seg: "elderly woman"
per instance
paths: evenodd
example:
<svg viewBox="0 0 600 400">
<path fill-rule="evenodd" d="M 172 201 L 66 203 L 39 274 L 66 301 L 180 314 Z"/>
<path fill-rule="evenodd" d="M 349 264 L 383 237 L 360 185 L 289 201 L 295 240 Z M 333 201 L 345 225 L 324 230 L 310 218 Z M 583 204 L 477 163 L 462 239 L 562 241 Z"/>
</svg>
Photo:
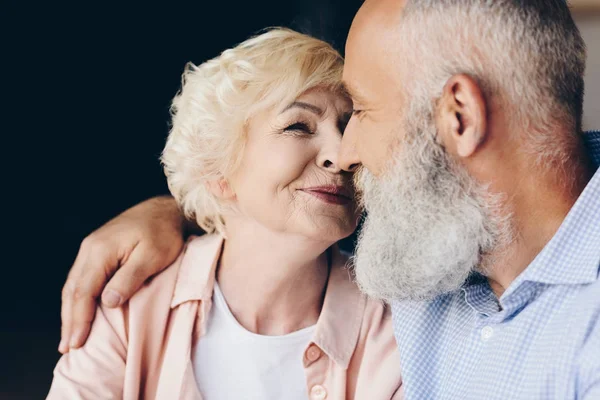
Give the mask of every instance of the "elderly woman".
<svg viewBox="0 0 600 400">
<path fill-rule="evenodd" d="M 335 245 L 354 231 L 359 217 L 352 188 L 352 172 L 340 169 L 336 160 L 342 133 L 352 108 L 340 87 L 342 59 L 327 43 L 289 30 L 274 29 L 251 39 L 197 67 L 190 65 L 184 73 L 182 89 L 173 102 L 173 124 L 162 158 L 170 189 L 183 211 L 210 234 L 190 239 L 173 265 L 154 279 L 118 309 L 99 307 L 86 345 L 61 357 L 48 398 L 53 399 L 303 399 L 400 399 L 401 382 L 390 318 L 383 304 L 364 297 L 352 282 L 345 266 L 348 260 Z"/>
</svg>

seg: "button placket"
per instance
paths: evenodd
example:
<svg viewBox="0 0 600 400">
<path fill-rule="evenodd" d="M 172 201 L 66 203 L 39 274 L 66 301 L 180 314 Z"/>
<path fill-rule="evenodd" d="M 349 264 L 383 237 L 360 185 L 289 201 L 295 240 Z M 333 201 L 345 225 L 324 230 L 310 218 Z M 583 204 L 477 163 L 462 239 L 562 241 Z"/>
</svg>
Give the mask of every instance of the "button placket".
<svg viewBox="0 0 600 400">
<path fill-rule="evenodd" d="M 304 363 L 308 393 L 311 400 L 324 400 L 328 395 L 327 390 L 325 385 L 328 372 L 329 359 L 327 355 L 316 343 L 311 342 L 304 352 Z"/>
</svg>

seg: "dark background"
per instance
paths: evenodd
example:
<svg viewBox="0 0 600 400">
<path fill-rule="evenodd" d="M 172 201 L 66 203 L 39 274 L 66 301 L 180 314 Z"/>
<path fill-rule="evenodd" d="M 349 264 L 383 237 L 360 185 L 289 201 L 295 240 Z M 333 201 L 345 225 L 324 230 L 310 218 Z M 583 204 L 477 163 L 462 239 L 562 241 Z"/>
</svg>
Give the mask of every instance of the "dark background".
<svg viewBox="0 0 600 400">
<path fill-rule="evenodd" d="M 0 6 L 1 129 L 3 164 L 3 229 L 0 286 L 0 399 L 40 399 L 45 397 L 51 381 L 53 367 L 59 357 L 57 350 L 60 336 L 60 291 L 82 239 L 101 224 L 125 209 L 147 198 L 168 192 L 158 158 L 168 131 L 168 107 L 179 86 L 181 73 L 186 62 L 202 63 L 267 26 L 286 26 L 325 39 L 342 52 L 349 25 L 361 1 L 326 0 L 256 1 L 200 1 L 184 3 L 161 1 L 143 3 L 73 2 L 6 2 Z"/>
</svg>

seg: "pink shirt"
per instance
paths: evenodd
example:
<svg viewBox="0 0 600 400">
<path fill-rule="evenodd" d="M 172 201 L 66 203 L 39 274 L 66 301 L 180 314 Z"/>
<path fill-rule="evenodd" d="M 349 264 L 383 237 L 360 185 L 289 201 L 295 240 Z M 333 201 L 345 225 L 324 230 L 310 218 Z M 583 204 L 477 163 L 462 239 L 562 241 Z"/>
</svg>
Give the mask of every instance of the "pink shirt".
<svg viewBox="0 0 600 400">
<path fill-rule="evenodd" d="M 215 234 L 192 239 L 173 265 L 157 276 L 122 307 L 113 310 L 99 305 L 88 341 L 82 348 L 71 351 L 60 359 L 54 371 L 54 378 L 47 399 L 183 399 L 202 399 L 195 380 L 191 359 L 193 345 L 205 332 L 207 317 L 211 306 L 216 267 L 223 239 Z M 402 399 L 399 357 L 393 334 L 390 312 L 382 303 L 369 299 L 358 290 L 345 267 L 348 259 L 334 246 L 333 263 L 322 310 L 315 328 L 313 339 L 306 349 L 303 361 L 309 398 L 317 400 L 370 399 Z"/>
</svg>

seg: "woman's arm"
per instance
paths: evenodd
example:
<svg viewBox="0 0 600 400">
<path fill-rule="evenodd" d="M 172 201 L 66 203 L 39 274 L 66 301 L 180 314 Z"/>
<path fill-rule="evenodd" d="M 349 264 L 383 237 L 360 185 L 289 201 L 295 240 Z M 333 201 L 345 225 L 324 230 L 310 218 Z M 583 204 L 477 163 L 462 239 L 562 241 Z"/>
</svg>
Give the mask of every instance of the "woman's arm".
<svg viewBox="0 0 600 400">
<path fill-rule="evenodd" d="M 95 312 L 98 297 L 102 297 L 103 304 L 107 307 L 118 307 L 132 296 L 148 278 L 159 272 L 172 263 L 181 250 L 187 230 L 199 231 L 198 227 L 185 221 L 173 198 L 164 196 L 151 199 L 143 202 L 124 212 L 85 238 L 82 243 L 75 261 L 70 271 L 62 292 L 62 305 L 61 314 L 62 324 L 59 351 L 64 354 L 71 348 L 77 348 L 85 344 Z"/>
</svg>

